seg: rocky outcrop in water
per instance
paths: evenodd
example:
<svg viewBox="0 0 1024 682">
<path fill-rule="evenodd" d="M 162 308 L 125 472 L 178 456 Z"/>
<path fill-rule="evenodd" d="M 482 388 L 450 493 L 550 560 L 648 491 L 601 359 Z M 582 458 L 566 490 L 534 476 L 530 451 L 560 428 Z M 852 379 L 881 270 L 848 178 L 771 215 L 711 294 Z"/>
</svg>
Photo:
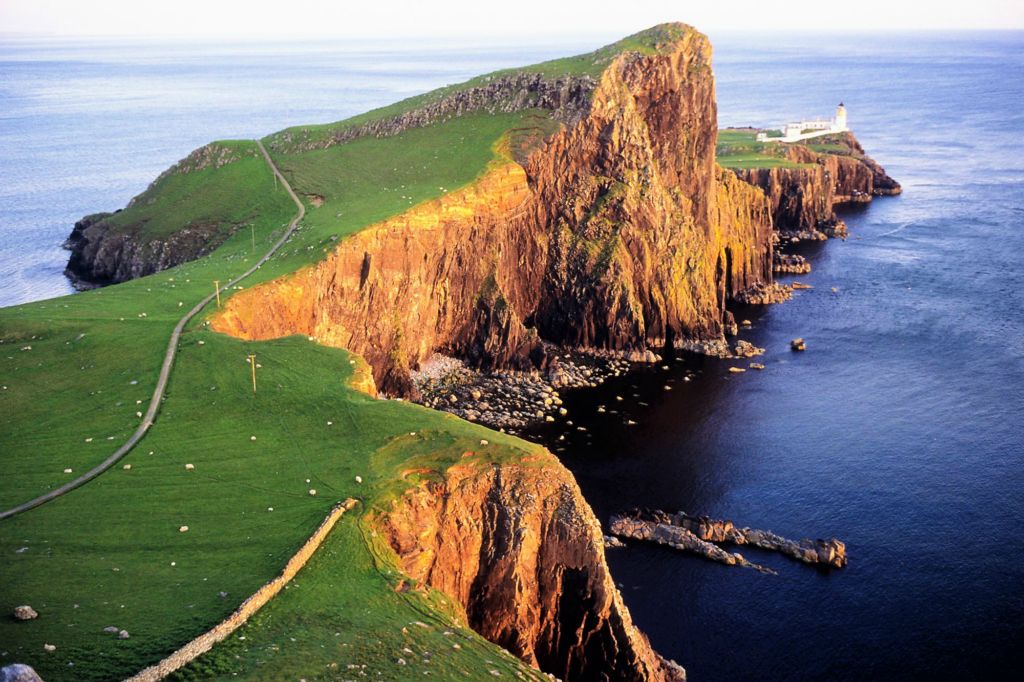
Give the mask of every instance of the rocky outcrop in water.
<svg viewBox="0 0 1024 682">
<path fill-rule="evenodd" d="M 712 545 L 717 552 L 704 545 L 708 543 L 728 543 L 738 545 L 750 545 L 761 549 L 778 552 L 804 563 L 840 568 L 847 565 L 845 544 L 836 538 L 792 541 L 769 531 L 736 527 L 732 521 L 712 519 L 704 516 L 695 517 L 682 512 L 672 514 L 657 510 L 634 510 L 612 516 L 609 527 L 613 535 L 623 537 L 653 541 L 696 552 L 702 555 L 724 563 L 745 565 L 741 557 L 737 558 Z"/>
<path fill-rule="evenodd" d="M 809 261 L 803 256 L 796 254 L 789 254 L 783 253 L 777 250 L 774 254 L 773 267 L 773 271 L 777 274 L 805 274 L 811 272 L 811 266 Z"/>
<path fill-rule="evenodd" d="M 269 338 L 298 333 L 363 354 L 373 367 L 377 384 L 385 393 L 408 395 L 413 390 L 408 373 L 437 350 L 459 357 L 480 368 L 544 369 L 548 363 L 547 344 L 630 353 L 722 337 L 725 303 L 744 289 L 771 281 L 772 237 L 768 203 L 761 192 L 715 165 L 716 115 L 710 45 L 704 36 L 688 28 L 680 39 L 653 55 L 623 54 L 613 59 L 591 94 L 585 116 L 546 141 L 524 161 L 495 167 L 472 185 L 416 207 L 346 239 L 322 263 L 234 296 L 213 323 L 215 329 L 245 338 Z"/>
<path fill-rule="evenodd" d="M 442 590 L 463 607 L 471 628 L 539 669 L 564 680 L 685 680 L 685 671 L 654 653 L 646 637 L 635 628 L 605 564 L 602 530 L 569 472 L 549 453 L 541 452 L 513 465 L 496 465 L 474 462 L 482 456 L 467 451 L 462 462 L 448 469 L 439 479 L 410 489 L 376 519 L 396 554 L 401 570 L 418 585 Z"/>
</svg>

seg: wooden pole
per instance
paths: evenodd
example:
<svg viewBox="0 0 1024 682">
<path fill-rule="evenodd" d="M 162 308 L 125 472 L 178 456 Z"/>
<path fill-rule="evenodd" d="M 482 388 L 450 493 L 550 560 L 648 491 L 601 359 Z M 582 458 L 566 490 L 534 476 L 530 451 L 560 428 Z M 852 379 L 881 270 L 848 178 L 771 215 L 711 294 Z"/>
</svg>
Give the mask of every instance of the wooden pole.
<svg viewBox="0 0 1024 682">
<path fill-rule="evenodd" d="M 255 354 L 249 354 L 248 356 L 251 367 L 252 382 L 253 392 L 255 395 L 257 386 L 256 381 L 256 358 Z"/>
<path fill-rule="evenodd" d="M 219 285 L 219 280 L 214 280 L 216 294 L 217 306 L 219 309 L 221 306 L 221 299 Z"/>
</svg>

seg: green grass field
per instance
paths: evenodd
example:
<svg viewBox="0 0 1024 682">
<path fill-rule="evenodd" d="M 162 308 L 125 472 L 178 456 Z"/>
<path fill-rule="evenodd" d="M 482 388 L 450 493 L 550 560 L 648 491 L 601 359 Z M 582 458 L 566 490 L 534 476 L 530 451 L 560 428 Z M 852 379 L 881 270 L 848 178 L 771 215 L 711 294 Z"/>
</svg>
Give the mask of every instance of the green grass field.
<svg viewBox="0 0 1024 682">
<path fill-rule="evenodd" d="M 491 458 L 513 457 L 527 446 L 455 418 L 406 403 L 373 399 L 345 386 L 353 368 L 346 352 L 317 345 L 299 337 L 249 344 L 198 328 L 185 335 L 165 407 L 149 435 L 120 465 L 87 486 L 49 504 L 4 522 L 0 535 L 4 604 L 31 603 L 41 617 L 28 623 L 0 619 L 0 636 L 7 660 L 29 662 L 47 679 L 109 679 L 126 675 L 151 663 L 228 614 L 261 584 L 276 574 L 335 502 L 353 496 L 369 502 L 395 495 L 396 468 L 410 457 L 429 455 L 431 466 L 440 470 L 486 435 Z M 405 641 L 400 627 L 432 610 L 419 593 L 396 594 L 393 574 L 369 572 L 365 567 L 380 564 L 380 548 L 367 541 L 358 521 L 362 508 L 343 517 L 317 574 L 301 573 L 298 582 L 325 613 L 340 608 L 330 622 L 330 634 L 309 614 L 290 611 L 287 601 L 277 602 L 251 626 L 254 641 L 285 641 L 277 626 L 292 621 L 286 631 L 303 642 L 287 642 L 276 664 L 292 671 L 340 660 L 391 668 Z M 227 658 L 216 650 L 192 671 L 222 674 L 224 665 L 243 666 L 255 680 L 262 676 L 255 661 L 267 652 L 252 650 L 251 668 L 234 659 L 236 646 Z M 498 657 L 496 649 L 461 629 L 460 637 L 474 642 L 455 658 L 463 667 L 480 663 L 474 656 Z M 324 653 L 318 645 L 344 625 L 346 648 Z M 259 391 L 253 396 L 245 355 L 257 354 Z M 431 650 L 441 651 L 443 631 L 435 627 L 433 640 L 421 633 Z M 111 625 L 129 630 L 132 638 L 122 641 L 102 630 Z M 455 621 L 434 615 L 430 621 L 455 628 Z M 44 642 L 58 645 L 56 653 L 43 652 Z"/>
<path fill-rule="evenodd" d="M 28 624 L 0 618 L 0 662 L 31 663 L 47 679 L 109 679 L 126 676 L 163 656 L 220 620 L 282 568 L 335 502 L 353 495 L 370 503 L 396 494 L 396 467 L 413 456 L 437 470 L 484 435 L 492 442 L 483 461 L 520 457 L 525 443 L 408 403 L 372 399 L 345 386 L 354 358 L 299 337 L 250 344 L 207 331 L 201 315 L 183 337 L 162 410 L 146 438 L 115 469 L 64 497 L 0 524 L 1 608 L 29 603 L 42 615 Z M 77 295 L 0 310 L 0 410 L 5 418 L 0 440 L 0 506 L 7 508 L 62 484 L 107 457 L 136 428 L 153 387 L 171 329 L 188 306 L 247 267 L 275 241 L 295 211 L 263 161 L 245 156 L 220 168 L 166 176 L 120 216 L 173 229 L 171 218 L 186 220 L 198 214 L 228 223 L 252 219 L 257 243 L 254 254 L 249 230 L 238 231 L 210 256 L 149 277 Z M 366 665 L 378 679 L 406 679 L 427 670 L 446 677 L 478 676 L 483 670 L 534 674 L 514 659 L 460 625 L 441 595 L 394 592 L 395 569 L 385 567 L 388 552 L 362 526 L 360 509 L 345 516 L 314 563 L 246 628 L 180 674 L 189 679 L 230 674 L 258 680 L 296 670 L 312 678 L 342 676 L 350 665 Z M 307 203 L 307 218 L 287 244 L 244 287 L 321 259 L 334 242 L 378 220 L 473 181 L 509 147 L 499 141 L 554 129 L 538 111 L 503 115 L 472 114 L 389 138 L 365 138 L 322 151 L 276 157 L 297 192 L 325 198 L 322 207 Z M 246 354 L 257 354 L 260 392 L 252 395 Z M 127 641 L 102 631 L 109 625 L 130 631 Z M 189 196 L 200 199 L 201 207 L 188 207 Z"/>
<path fill-rule="evenodd" d="M 793 168 L 806 167 L 810 165 L 792 162 L 784 157 L 784 146 L 777 143 L 762 143 L 756 141 L 756 135 L 760 130 L 745 128 L 730 128 L 718 130 L 718 139 L 716 151 L 717 161 L 720 166 L 734 170 L 760 168 Z"/>
</svg>

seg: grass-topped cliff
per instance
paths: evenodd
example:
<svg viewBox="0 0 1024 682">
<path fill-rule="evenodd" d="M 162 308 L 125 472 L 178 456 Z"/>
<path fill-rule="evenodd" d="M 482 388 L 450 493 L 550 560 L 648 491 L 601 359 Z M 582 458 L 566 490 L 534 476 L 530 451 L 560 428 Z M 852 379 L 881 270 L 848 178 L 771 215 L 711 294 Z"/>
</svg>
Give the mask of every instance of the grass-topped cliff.
<svg viewBox="0 0 1024 682">
<path fill-rule="evenodd" d="M 212 305 L 185 329 L 160 415 L 144 439 L 126 458 L 96 480 L 50 503 L 0 522 L 0 607 L 31 604 L 41 615 L 29 622 L 0 619 L 1 662 L 29 662 L 47 679 L 116 679 L 140 670 L 213 625 L 277 573 L 335 503 L 350 496 L 361 500 L 289 588 L 235 635 L 179 674 L 184 678 L 238 676 L 252 679 L 374 677 L 381 679 L 479 677 L 491 674 L 533 676 L 534 671 L 469 629 L 464 610 L 453 598 L 406 579 L 375 518 L 391 510 L 406 492 L 444 479 L 456 464 L 462 478 L 512 465 L 519 473 L 535 468 L 566 497 L 551 531 L 578 544 L 563 556 L 546 557 L 585 572 L 593 611 L 581 636 L 617 638 L 607 663 L 622 678 L 659 678 L 668 675 L 630 624 L 607 575 L 592 516 L 564 468 L 536 446 L 406 402 L 375 399 L 352 386 L 351 377 L 370 371 L 360 358 L 301 336 L 250 342 L 208 329 Z M 0 310 L 0 409 L 5 419 L 0 441 L 0 507 L 6 509 L 62 484 L 100 462 L 137 427 L 175 321 L 214 286 L 244 272 L 280 236 L 295 209 L 251 142 L 226 142 L 206 146 L 170 170 L 121 212 L 93 219 L 94 256 L 105 248 L 110 263 L 136 262 L 142 269 L 107 267 L 108 279 L 145 274 L 148 243 L 161 252 L 160 268 L 174 261 L 181 234 L 201 234 L 199 257 L 161 272 L 82 294 Z M 280 251 L 237 289 L 224 292 L 226 306 L 239 291 L 321 262 L 340 244 L 370 226 L 458 191 L 472 191 L 474 181 L 496 167 L 513 167 L 585 114 L 594 89 L 610 66 L 673 53 L 704 39 L 687 27 L 667 24 L 593 53 L 484 77 L 342 123 L 283 131 L 264 139 L 275 161 L 306 202 L 307 217 Z M 399 116 L 495 81 L 527 83 L 532 90 L 497 107 L 455 107 L 434 120 L 407 120 L 384 134 L 329 137 L 335 132 Z M 531 655 L 557 673 L 584 665 L 570 642 L 537 642 Z M 577 78 L 563 97 L 532 79 L 538 74 L 543 82 Z M 257 357 L 258 392 L 253 395 L 246 355 Z M 103 632 L 108 625 L 129 631 L 128 640 Z M 617 202 L 643 198 L 623 191 Z M 556 562 L 538 573 L 558 575 Z M 602 225 L 622 214 L 605 212 Z"/>
<path fill-rule="evenodd" d="M 777 230 L 797 232 L 806 235 L 844 236 L 845 228 L 834 212 L 834 207 L 839 204 L 870 201 L 873 196 L 897 194 L 901 191 L 899 184 L 885 173 L 884 169 L 866 154 L 853 134 L 848 132 L 830 134 L 795 143 L 757 142 L 757 134 L 765 131 L 752 128 L 731 128 L 718 131 L 717 162 L 736 173 L 745 181 L 762 189 L 770 201 L 774 226 Z"/>
</svg>

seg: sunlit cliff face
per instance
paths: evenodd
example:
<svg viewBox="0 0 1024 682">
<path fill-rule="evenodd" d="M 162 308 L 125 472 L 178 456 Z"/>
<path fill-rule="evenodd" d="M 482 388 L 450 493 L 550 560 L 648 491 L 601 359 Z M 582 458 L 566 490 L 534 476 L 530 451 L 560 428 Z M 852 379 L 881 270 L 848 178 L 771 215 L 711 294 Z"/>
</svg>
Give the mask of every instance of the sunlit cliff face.
<svg viewBox="0 0 1024 682">
<path fill-rule="evenodd" d="M 340 243 L 324 262 L 235 295 L 212 323 L 217 330 L 245 338 L 262 339 L 298 333 L 363 354 L 383 391 L 401 394 L 410 390 L 408 371 L 436 350 L 454 353 L 481 367 L 534 367 L 546 364 L 542 341 L 574 347 L 628 350 L 659 346 L 667 339 L 718 338 L 727 296 L 771 276 L 771 222 L 765 195 L 715 166 L 716 114 L 710 45 L 705 37 L 692 30 L 654 55 L 621 54 L 605 70 L 593 94 L 589 111 L 577 124 L 563 128 L 521 162 L 498 162 L 473 184 L 373 226 Z"/>
</svg>

